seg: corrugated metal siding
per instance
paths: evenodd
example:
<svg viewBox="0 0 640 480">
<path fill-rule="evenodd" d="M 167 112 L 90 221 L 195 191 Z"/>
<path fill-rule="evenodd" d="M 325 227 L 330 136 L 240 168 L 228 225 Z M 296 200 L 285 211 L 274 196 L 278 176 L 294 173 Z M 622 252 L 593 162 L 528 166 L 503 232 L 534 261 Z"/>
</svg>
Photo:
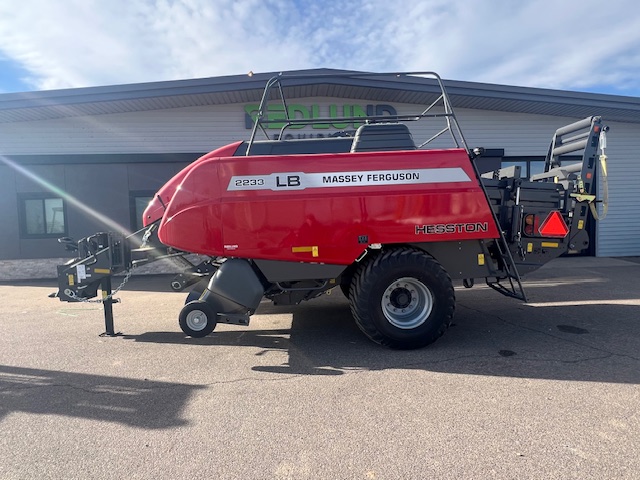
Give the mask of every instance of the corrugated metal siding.
<svg viewBox="0 0 640 480">
<path fill-rule="evenodd" d="M 608 216 L 598 224 L 597 239 L 597 256 L 609 257 L 616 256 L 640 256 L 640 197 L 639 193 L 640 175 L 640 126 L 634 124 L 610 123 L 611 130 L 608 135 L 608 144 L 607 153 L 608 159 L 609 207 Z"/>
<path fill-rule="evenodd" d="M 247 138 L 249 134 L 244 125 L 244 104 L 191 107 L 162 110 L 78 117 L 6 124 L 0 129 L 0 153 L 7 155 L 46 154 L 118 153 L 174 153 L 194 151 L 207 151 L 230 142 Z M 545 154 L 554 129 L 576 119 L 568 118 L 474 110 L 457 110 L 458 117 L 470 147 L 477 146 L 505 148 L 507 155 L 520 155 Z M 295 101 L 307 105 L 318 104 L 323 108 L 330 104 L 351 104 L 366 105 L 360 100 L 310 98 Z M 417 142 L 423 142 L 441 127 L 428 129 L 429 122 L 422 121 L 410 125 Z M 394 104 L 399 114 L 416 113 L 416 105 Z M 306 128 L 290 131 L 295 135 L 306 133 L 319 134 L 327 131 Z M 451 146 L 448 137 L 444 137 L 436 145 Z"/>
<path fill-rule="evenodd" d="M 234 141 L 248 138 L 249 131 L 244 128 L 244 104 L 233 104 L 90 116 L 3 124 L 0 130 L 0 154 L 11 155 L 45 154 L 120 153 L 175 153 L 200 151 L 204 152 Z M 640 126 L 634 124 L 612 123 L 609 138 L 609 151 L 610 205 L 608 218 L 598 225 L 597 255 L 602 256 L 640 255 L 640 222 L 635 221 L 640 211 L 640 198 L 637 194 L 637 182 L 640 178 L 640 162 L 638 158 Z M 554 131 L 559 127 L 574 122 L 576 118 L 501 112 L 485 110 L 458 109 L 457 114 L 469 147 L 503 148 L 506 156 L 545 156 Z M 316 97 L 301 99 L 291 102 L 307 105 L 318 104 L 325 109 L 329 105 L 377 103 L 354 99 Z M 421 144 L 438 129 L 428 129 L 426 121 L 410 125 L 416 142 Z M 394 104 L 399 114 L 415 113 L 416 105 Z M 327 130 L 306 129 L 292 131 L 293 135 L 327 133 Z M 450 146 L 450 141 L 444 137 L 434 145 Z"/>
<path fill-rule="evenodd" d="M 577 118 L 563 117 L 555 117 L 491 111 L 468 110 L 456 110 L 457 117 L 462 129 L 469 147 L 501 148 L 505 149 L 505 156 L 545 156 L 554 132 L 559 127 L 574 122 Z"/>
<path fill-rule="evenodd" d="M 6 124 L 0 130 L 0 153 L 7 155 L 36 154 L 126 153 L 170 153 L 196 151 L 207 151 L 233 140 L 246 138 L 247 134 L 244 128 L 244 113 L 242 105 L 226 105 L 211 107 L 192 107 L 166 110 L 78 117 Z"/>
</svg>

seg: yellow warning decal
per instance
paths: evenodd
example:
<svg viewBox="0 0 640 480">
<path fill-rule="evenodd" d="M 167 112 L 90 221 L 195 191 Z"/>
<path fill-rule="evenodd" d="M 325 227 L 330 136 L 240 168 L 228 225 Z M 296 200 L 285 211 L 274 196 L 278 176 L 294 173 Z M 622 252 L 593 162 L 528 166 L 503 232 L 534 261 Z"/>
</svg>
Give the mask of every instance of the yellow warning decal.
<svg viewBox="0 0 640 480">
<path fill-rule="evenodd" d="M 484 254 L 480 253 L 482 254 L 478 254 L 478 265 L 483 266 L 481 265 L 485 265 L 485 258 Z"/>
<path fill-rule="evenodd" d="M 74 275 L 72 274 L 68 274 L 68 284 L 69 286 L 73 286 L 74 284 Z"/>
<path fill-rule="evenodd" d="M 558 248 L 559 246 L 559 244 L 554 242 L 542 242 L 541 245 L 544 249 L 544 247 L 549 248 Z"/>
<path fill-rule="evenodd" d="M 95 268 L 94 271 L 96 273 L 105 274 L 109 274 L 110 272 L 110 270 L 109 269 L 99 268 Z"/>
<path fill-rule="evenodd" d="M 578 223 L 578 229 L 582 230 L 584 227 L 584 220 L 579 220 Z"/>
<path fill-rule="evenodd" d="M 532 253 L 533 251 L 533 243 L 527 243 L 527 253 Z"/>
<path fill-rule="evenodd" d="M 318 246 L 300 246 L 298 247 L 292 247 L 292 253 L 312 253 L 313 258 L 314 257 L 318 257 L 319 253 L 319 251 Z"/>
</svg>

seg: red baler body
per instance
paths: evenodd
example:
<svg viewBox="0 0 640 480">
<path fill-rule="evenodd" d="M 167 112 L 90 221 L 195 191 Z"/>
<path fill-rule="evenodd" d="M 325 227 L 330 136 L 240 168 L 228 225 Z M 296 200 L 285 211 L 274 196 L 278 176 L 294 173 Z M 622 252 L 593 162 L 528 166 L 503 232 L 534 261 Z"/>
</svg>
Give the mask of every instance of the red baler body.
<svg viewBox="0 0 640 480">
<path fill-rule="evenodd" d="M 162 243 L 180 250 L 209 255 L 272 260 L 351 264 L 370 244 L 399 244 L 416 242 L 451 241 L 498 238 L 498 232 L 487 201 L 467 154 L 464 149 L 430 150 L 275 156 L 229 156 L 232 145 L 206 155 L 174 177 L 159 193 L 166 205 L 157 235 Z M 144 212 L 147 222 L 155 220 L 159 213 L 157 200 Z"/>
</svg>

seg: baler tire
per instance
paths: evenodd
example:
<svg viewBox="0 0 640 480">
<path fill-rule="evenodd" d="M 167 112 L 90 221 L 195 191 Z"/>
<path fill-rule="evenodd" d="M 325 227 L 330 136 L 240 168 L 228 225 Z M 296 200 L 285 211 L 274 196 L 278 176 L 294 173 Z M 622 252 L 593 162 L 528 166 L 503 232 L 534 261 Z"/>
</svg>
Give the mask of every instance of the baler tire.
<svg viewBox="0 0 640 480">
<path fill-rule="evenodd" d="M 341 281 L 340 285 L 340 289 L 344 295 L 347 299 L 349 298 L 351 285 L 352 281 L 352 277 L 347 277 L 349 278 L 342 278 Z"/>
<path fill-rule="evenodd" d="M 340 289 L 346 298 L 349 299 L 350 291 L 353 280 L 354 273 L 356 268 L 353 264 L 345 269 L 340 276 Z"/>
<path fill-rule="evenodd" d="M 451 279 L 442 266 L 434 259 L 423 251 L 409 248 L 403 248 L 387 251 L 360 266 L 353 279 L 349 297 L 352 314 L 359 328 L 374 342 L 396 349 L 412 349 L 421 348 L 433 342 L 443 335 L 452 322 L 455 308 L 455 295 Z"/>
<path fill-rule="evenodd" d="M 185 305 L 182 309 L 179 316 L 179 326 L 186 335 L 196 338 L 204 337 L 211 333 L 215 328 L 217 324 L 217 311 L 213 306 L 206 302 L 196 300 Z"/>
</svg>

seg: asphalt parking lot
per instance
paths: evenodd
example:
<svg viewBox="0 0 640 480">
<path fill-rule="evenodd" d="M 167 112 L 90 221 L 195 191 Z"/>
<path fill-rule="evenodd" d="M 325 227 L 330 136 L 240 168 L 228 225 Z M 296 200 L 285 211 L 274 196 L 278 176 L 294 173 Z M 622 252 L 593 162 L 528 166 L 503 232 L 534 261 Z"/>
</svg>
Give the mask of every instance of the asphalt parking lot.
<svg viewBox="0 0 640 480">
<path fill-rule="evenodd" d="M 220 325 L 209 338 L 193 339 L 183 336 L 176 318 L 186 295 L 170 291 L 167 276 L 135 277 L 119 295 L 123 302 L 114 306 L 115 322 L 122 335 L 113 339 L 98 336 L 104 329 L 101 305 L 62 303 L 46 296 L 54 290 L 54 282 L 0 283 L 0 479 L 179 479 L 286 479 L 398 479 L 457 478 L 570 479 L 640 479 L 640 263 L 635 259 L 560 258 L 526 278 L 530 304 L 503 297 L 484 286 L 456 290 L 457 308 L 454 323 L 444 337 L 430 347 L 415 351 L 390 351 L 368 341 L 352 322 L 345 298 L 337 292 L 293 308 L 262 305 L 248 328 Z"/>
</svg>

